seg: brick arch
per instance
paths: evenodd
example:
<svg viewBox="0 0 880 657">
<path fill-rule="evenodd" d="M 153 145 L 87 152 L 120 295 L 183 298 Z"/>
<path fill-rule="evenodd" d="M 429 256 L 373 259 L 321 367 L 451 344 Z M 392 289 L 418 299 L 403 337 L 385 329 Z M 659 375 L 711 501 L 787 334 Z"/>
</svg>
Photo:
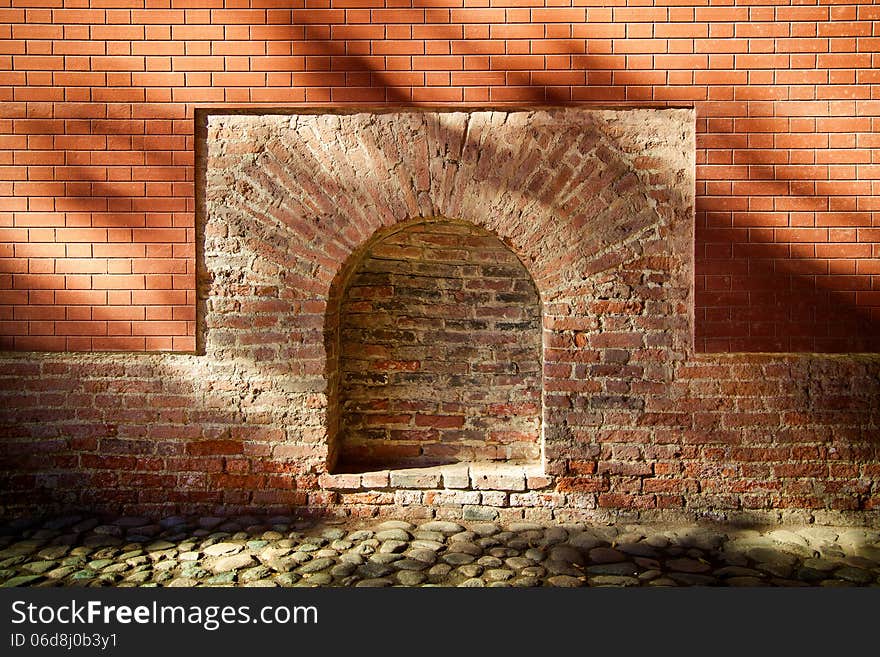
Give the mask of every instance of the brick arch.
<svg viewBox="0 0 880 657">
<path fill-rule="evenodd" d="M 333 439 L 337 429 L 331 401 L 336 391 L 332 331 L 334 297 L 347 263 L 354 263 L 373 238 L 408 222 L 448 216 L 496 235 L 522 262 L 534 281 L 543 305 L 545 462 L 549 472 L 560 475 L 589 473 L 581 463 L 597 457 L 597 428 L 621 433 L 641 422 L 672 378 L 672 364 L 690 349 L 693 240 L 693 114 L 685 110 L 599 110 L 561 108 L 529 111 L 403 111 L 386 113 L 235 115 L 210 117 L 208 124 L 205 266 L 213 277 L 208 306 L 236 306 L 239 295 L 272 297 L 260 325 L 242 327 L 246 340 L 222 333 L 224 356 L 253 364 L 252 380 L 282 376 L 301 399 L 284 412 L 289 441 L 303 444 L 303 468 L 315 473 L 332 469 L 338 456 Z M 222 346 L 210 337 L 227 319 L 208 309 L 206 350 Z"/>
<path fill-rule="evenodd" d="M 413 217 L 454 217 L 493 232 L 528 265 L 546 301 L 572 292 L 572 283 L 649 252 L 669 237 L 661 229 L 672 221 L 690 220 L 690 216 L 667 216 L 669 196 L 681 174 L 685 133 L 666 135 L 662 146 L 632 138 L 636 132 L 669 132 L 668 123 L 690 120 L 686 110 L 585 110 L 572 108 L 515 112 L 501 111 L 450 112 L 428 111 L 314 115 L 224 116 L 208 140 L 222 140 L 227 148 L 214 159 L 236 174 L 216 189 L 224 206 L 220 211 L 253 216 L 257 223 L 270 222 L 287 241 L 277 266 L 297 265 L 314 269 L 315 290 L 326 294 L 340 264 L 378 230 Z"/>
</svg>

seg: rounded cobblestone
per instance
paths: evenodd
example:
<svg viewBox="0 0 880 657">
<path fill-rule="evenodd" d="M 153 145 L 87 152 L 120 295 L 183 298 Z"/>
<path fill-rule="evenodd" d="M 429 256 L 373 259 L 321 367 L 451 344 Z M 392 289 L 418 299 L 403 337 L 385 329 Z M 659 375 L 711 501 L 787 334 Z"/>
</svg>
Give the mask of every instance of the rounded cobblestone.
<svg viewBox="0 0 880 657">
<path fill-rule="evenodd" d="M 695 527 L 566 525 L 545 527 L 537 523 L 431 520 L 415 525 L 407 521 L 328 523 L 254 518 L 175 517 L 154 522 L 139 518 L 91 518 L 73 516 L 0 525 L 0 587 L 90 586 L 187 587 L 215 586 L 284 587 L 349 586 L 571 587 L 592 586 L 800 586 L 823 587 L 880 586 L 880 533 L 856 528 L 772 528 L 765 531 Z"/>
</svg>

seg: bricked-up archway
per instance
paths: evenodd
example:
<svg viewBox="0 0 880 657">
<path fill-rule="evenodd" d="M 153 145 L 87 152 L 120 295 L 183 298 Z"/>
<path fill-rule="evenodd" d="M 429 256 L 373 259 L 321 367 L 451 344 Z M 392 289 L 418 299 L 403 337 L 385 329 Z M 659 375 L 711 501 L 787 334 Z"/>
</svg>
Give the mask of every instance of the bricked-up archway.
<svg viewBox="0 0 880 657">
<path fill-rule="evenodd" d="M 237 372 L 244 385 L 283 422 L 287 471 L 318 474 L 333 470 L 339 456 L 340 419 L 336 399 L 340 389 L 338 340 L 339 300 L 346 263 L 356 262 L 374 235 L 404 222 L 446 217 L 480 228 L 498 237 L 526 267 L 539 293 L 543 310 L 542 387 L 544 466 L 566 495 L 594 500 L 596 492 L 607 491 L 607 473 L 595 471 L 607 437 L 637 454 L 644 428 L 678 422 L 669 392 L 675 364 L 691 349 L 694 163 L 694 118 L 691 109 L 612 110 L 560 108 L 528 111 L 403 111 L 310 114 L 208 115 L 205 193 L 205 349 Z M 625 496 L 640 492 L 622 487 L 611 492 Z"/>
<path fill-rule="evenodd" d="M 342 459 L 337 471 L 357 471 L 479 461 L 500 461 L 523 464 L 540 462 L 541 372 L 541 312 L 539 295 L 525 267 L 498 238 L 474 226 L 446 220 L 417 221 L 380 231 L 353 269 L 342 294 L 338 335 L 341 378 L 338 399 L 329 401 L 340 405 L 339 439 Z"/>
</svg>

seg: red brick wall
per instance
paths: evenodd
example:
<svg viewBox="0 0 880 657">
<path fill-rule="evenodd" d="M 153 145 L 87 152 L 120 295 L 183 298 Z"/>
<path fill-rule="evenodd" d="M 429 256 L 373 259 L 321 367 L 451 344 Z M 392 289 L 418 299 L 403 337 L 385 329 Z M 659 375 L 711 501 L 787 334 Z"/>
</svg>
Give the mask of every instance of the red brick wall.
<svg viewBox="0 0 880 657">
<path fill-rule="evenodd" d="M 6 0 L 0 18 L 0 348 L 22 350 L 192 350 L 195 345 L 193 109 L 200 105 L 392 103 L 556 103 L 693 104 L 697 109 L 696 332 L 698 351 L 876 351 L 880 343 L 880 8 L 870 1 L 826 6 L 732 1 L 732 6 L 704 6 L 705 2 L 620 2 L 612 8 L 589 2 L 555 8 L 527 0 L 507 4 L 442 2 L 426 7 L 390 0 L 338 0 L 322 3 L 273 0 L 206 1 L 153 10 L 145 0 Z"/>
<path fill-rule="evenodd" d="M 204 294 L 205 354 L 1 354 L 0 364 L 0 513 L 83 509 L 142 514 L 268 512 L 457 516 L 571 520 L 627 518 L 777 520 L 877 523 L 880 503 L 880 355 L 693 354 L 691 347 L 693 116 L 692 111 L 567 111 L 308 114 L 211 115 L 207 122 L 204 247 L 200 284 Z M 499 476 L 471 487 L 432 480 L 399 487 L 400 470 L 383 476 L 326 475 L 337 457 L 339 353 L 339 289 L 362 246 L 410 217 L 455 217 L 494 233 L 519 257 L 543 297 L 543 473 Z"/>
<path fill-rule="evenodd" d="M 410 225 L 380 239 L 368 249 L 349 281 L 341 308 L 340 346 L 342 378 L 339 403 L 342 408 L 340 435 L 342 470 L 352 467 L 411 467 L 468 460 L 540 462 L 542 324 L 540 300 L 533 281 L 520 261 L 498 238 L 471 225 L 442 221 Z"/>
</svg>

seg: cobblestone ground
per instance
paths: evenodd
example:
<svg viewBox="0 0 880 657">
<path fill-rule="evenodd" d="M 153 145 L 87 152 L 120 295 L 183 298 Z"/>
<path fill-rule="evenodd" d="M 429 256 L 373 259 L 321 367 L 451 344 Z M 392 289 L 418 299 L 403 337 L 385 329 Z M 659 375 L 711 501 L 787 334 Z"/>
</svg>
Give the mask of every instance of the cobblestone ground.
<svg viewBox="0 0 880 657">
<path fill-rule="evenodd" d="M 615 526 L 466 523 L 433 520 L 417 524 L 401 521 L 363 523 L 305 522 L 286 517 L 192 518 L 172 517 L 156 522 L 129 517 L 111 520 L 73 516 L 38 521 L 17 520 L 0 528 L 0 583 L 4 586 L 179 586 L 357 586 L 559 587 L 610 586 L 880 586 L 880 530 L 815 526 L 772 528 L 764 530 L 697 526 L 619 525 Z"/>
</svg>

